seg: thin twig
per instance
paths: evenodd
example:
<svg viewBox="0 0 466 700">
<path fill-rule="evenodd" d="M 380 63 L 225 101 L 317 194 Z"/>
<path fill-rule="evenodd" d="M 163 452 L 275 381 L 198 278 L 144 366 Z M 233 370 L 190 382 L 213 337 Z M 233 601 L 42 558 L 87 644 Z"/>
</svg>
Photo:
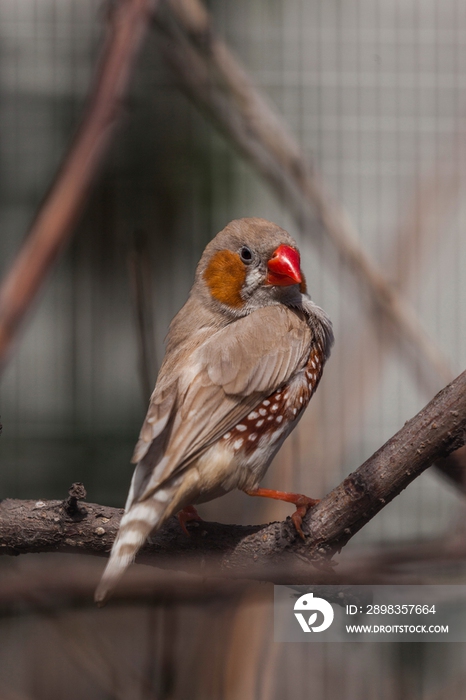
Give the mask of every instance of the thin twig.
<svg viewBox="0 0 466 700">
<path fill-rule="evenodd" d="M 150 15 L 149 11 L 153 6 L 153 0 L 119 0 L 111 12 L 106 38 L 86 111 L 69 150 L 14 262 L 7 274 L 0 289 L 0 371 L 5 365 L 22 322 L 52 266 L 70 236 L 78 217 L 82 210 L 91 184 L 107 152 L 120 117 L 122 103 Z"/>
</svg>

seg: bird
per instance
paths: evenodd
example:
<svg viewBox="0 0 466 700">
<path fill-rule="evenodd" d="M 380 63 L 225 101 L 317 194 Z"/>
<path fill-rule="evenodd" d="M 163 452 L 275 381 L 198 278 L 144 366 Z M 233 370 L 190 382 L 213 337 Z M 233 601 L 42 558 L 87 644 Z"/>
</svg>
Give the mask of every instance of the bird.
<svg viewBox="0 0 466 700">
<path fill-rule="evenodd" d="M 265 489 L 259 486 L 274 456 L 300 419 L 319 383 L 333 343 L 332 324 L 327 314 L 309 297 L 296 242 L 283 228 L 264 219 L 252 217 L 233 220 L 208 243 L 197 266 L 194 282 L 187 301 L 171 322 L 166 340 L 166 352 L 132 458 L 135 468 L 123 516 L 104 572 L 95 594 L 96 603 L 103 605 L 149 535 L 159 529 L 168 518 L 178 513 L 181 526 L 186 531 L 186 522 L 199 518 L 194 506 L 238 489 L 249 495 L 274 498 L 296 504 L 292 518 L 298 535 L 303 538 L 302 519 L 308 509 L 319 501 L 303 495 Z"/>
</svg>

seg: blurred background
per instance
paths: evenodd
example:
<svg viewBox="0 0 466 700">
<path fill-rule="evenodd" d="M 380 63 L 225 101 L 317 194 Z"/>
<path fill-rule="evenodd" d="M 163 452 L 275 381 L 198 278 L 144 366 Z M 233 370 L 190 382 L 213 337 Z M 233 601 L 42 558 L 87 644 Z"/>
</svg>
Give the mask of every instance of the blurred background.
<svg viewBox="0 0 466 700">
<path fill-rule="evenodd" d="M 134 259 L 143 261 L 146 301 L 155 340 L 149 374 L 154 382 L 169 322 L 185 301 L 204 245 L 232 219 L 250 215 L 267 218 L 286 228 L 299 244 L 311 296 L 332 317 L 337 342 L 317 393 L 300 424 L 276 458 L 263 485 L 321 497 L 372 454 L 446 383 L 432 370 L 430 378 L 396 334 L 375 317 L 362 286 L 328 240 L 321 226 L 302 227 L 249 163 L 184 94 L 160 52 L 165 37 L 153 26 L 144 43 L 124 106 L 120 128 L 92 190 L 70 244 L 44 287 L 3 377 L 1 387 L 0 496 L 11 498 L 65 498 L 72 481 L 84 481 L 89 501 L 122 507 L 131 477 L 130 457 L 147 405 L 147 377 L 142 377 L 134 289 Z M 219 0 L 207 3 L 215 27 L 285 123 L 335 199 L 346 207 L 361 245 L 403 295 L 449 364 L 452 378 L 466 365 L 466 242 L 465 229 L 466 141 L 466 7 L 458 0 L 389 2 L 385 0 Z M 272 642 L 271 588 L 263 584 L 232 601 L 72 610 L 65 607 L 45 615 L 20 607 L 0 619 L 0 672 L 2 698 L 191 698 L 195 700 L 313 698 L 463 698 L 466 650 L 462 644 L 279 645 Z M 106 21 L 106 5 L 89 0 L 0 0 L 0 275 L 9 268 L 78 125 L 92 77 Z M 430 469 L 371 521 L 350 543 L 346 550 L 449 535 L 464 517 L 459 491 Z M 246 524 L 286 518 L 290 507 L 235 493 L 198 509 L 204 518 Z M 30 564 L 0 560 L 0 577 L 11 567 L 55 567 L 57 558 L 43 555 Z M 92 567 L 96 578 L 103 564 Z"/>
</svg>

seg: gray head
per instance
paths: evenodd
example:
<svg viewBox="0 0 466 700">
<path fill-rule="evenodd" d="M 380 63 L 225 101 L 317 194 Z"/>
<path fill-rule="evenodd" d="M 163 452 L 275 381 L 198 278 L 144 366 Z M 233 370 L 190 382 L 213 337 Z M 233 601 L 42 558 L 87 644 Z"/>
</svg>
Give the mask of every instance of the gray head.
<svg viewBox="0 0 466 700">
<path fill-rule="evenodd" d="M 300 268 L 300 258 L 296 243 L 288 233 L 277 225 L 266 220 L 258 218 L 243 218 L 229 223 L 206 247 L 197 268 L 195 281 L 192 291 L 192 295 L 200 295 L 212 310 L 222 311 L 231 317 L 239 317 L 250 313 L 258 308 L 274 304 L 284 303 L 288 305 L 299 304 L 301 293 L 306 291 L 304 277 Z"/>
</svg>

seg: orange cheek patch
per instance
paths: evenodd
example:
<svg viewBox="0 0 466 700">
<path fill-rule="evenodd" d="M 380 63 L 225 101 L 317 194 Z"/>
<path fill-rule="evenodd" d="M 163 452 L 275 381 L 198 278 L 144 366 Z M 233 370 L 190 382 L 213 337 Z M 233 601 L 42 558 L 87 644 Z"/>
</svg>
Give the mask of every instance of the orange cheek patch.
<svg viewBox="0 0 466 700">
<path fill-rule="evenodd" d="M 204 279 L 209 289 L 212 296 L 218 301 L 230 307 L 237 308 L 244 305 L 244 301 L 241 296 L 241 289 L 244 283 L 246 275 L 246 270 L 238 254 L 225 250 L 217 253 L 213 256 L 204 273 Z"/>
</svg>

